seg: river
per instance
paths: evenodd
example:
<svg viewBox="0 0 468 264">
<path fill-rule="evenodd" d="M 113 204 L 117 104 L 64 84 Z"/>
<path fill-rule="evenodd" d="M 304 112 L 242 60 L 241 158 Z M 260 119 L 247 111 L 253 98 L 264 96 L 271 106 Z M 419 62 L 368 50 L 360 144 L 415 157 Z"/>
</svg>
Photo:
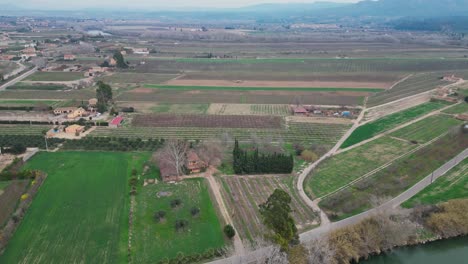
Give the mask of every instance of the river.
<svg viewBox="0 0 468 264">
<path fill-rule="evenodd" d="M 359 262 L 361 264 L 439 264 L 443 263 L 450 264 L 468 264 L 468 237 L 458 238 L 438 241 L 422 245 L 399 248 L 389 253 L 371 257 L 368 260 Z"/>
</svg>

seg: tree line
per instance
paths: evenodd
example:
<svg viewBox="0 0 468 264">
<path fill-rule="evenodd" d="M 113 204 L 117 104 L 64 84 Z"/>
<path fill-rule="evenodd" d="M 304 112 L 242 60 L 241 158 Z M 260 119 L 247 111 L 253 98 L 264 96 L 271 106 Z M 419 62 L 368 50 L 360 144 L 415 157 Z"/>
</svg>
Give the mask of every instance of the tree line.
<svg viewBox="0 0 468 264">
<path fill-rule="evenodd" d="M 288 174 L 292 172 L 294 164 L 294 159 L 292 155 L 288 155 L 275 153 L 271 154 L 260 154 L 257 147 L 251 154 L 248 151 L 240 149 L 238 140 L 235 140 L 235 145 L 233 151 L 233 168 L 235 173 L 240 175 L 247 174 L 254 174 L 275 173 Z"/>
</svg>

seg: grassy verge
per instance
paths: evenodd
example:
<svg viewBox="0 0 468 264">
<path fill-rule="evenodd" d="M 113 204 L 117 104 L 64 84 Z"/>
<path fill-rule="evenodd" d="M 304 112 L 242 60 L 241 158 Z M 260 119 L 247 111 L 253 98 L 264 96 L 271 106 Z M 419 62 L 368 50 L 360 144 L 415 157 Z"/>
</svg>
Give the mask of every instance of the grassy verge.
<svg viewBox="0 0 468 264">
<path fill-rule="evenodd" d="M 379 119 L 375 121 L 365 124 L 357 128 L 351 135 L 341 146 L 342 149 L 346 148 L 371 138 L 379 134 L 424 115 L 448 105 L 446 103 L 438 102 L 430 102 L 406 110 L 401 112 L 395 113 Z"/>
<path fill-rule="evenodd" d="M 402 206 L 406 208 L 411 208 L 419 204 L 435 204 L 447 201 L 453 199 L 468 198 L 468 159 L 465 160 L 448 172 L 443 176 L 438 179 L 431 185 L 427 187 L 422 191 L 403 204 Z"/>
</svg>

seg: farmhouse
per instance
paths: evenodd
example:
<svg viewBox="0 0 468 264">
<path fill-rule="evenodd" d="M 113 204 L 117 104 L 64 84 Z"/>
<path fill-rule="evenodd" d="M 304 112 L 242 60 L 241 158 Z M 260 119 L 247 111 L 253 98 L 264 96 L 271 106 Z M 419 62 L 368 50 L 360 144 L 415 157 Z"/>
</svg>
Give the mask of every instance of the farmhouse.
<svg viewBox="0 0 468 264">
<path fill-rule="evenodd" d="M 76 56 L 71 54 L 65 54 L 64 56 L 64 60 L 68 61 L 72 61 L 76 59 Z"/>
<path fill-rule="evenodd" d="M 161 177 L 164 182 L 173 181 L 177 180 L 178 175 L 177 172 L 176 168 L 168 162 L 163 160 L 164 159 L 160 159 L 158 162 L 158 164 L 160 169 L 160 173 Z"/>
<path fill-rule="evenodd" d="M 148 49 L 146 48 L 134 48 L 133 51 L 134 54 L 143 55 L 148 55 L 149 53 Z"/>
<path fill-rule="evenodd" d="M 462 78 L 457 77 L 453 74 L 447 74 L 442 77 L 442 78 L 444 81 L 455 82 L 459 81 Z"/>
<path fill-rule="evenodd" d="M 116 128 L 120 126 L 123 120 L 123 117 L 122 116 L 118 116 L 116 117 L 109 123 L 109 127 L 114 128 Z"/>
<path fill-rule="evenodd" d="M 79 108 L 76 107 L 62 107 L 54 109 L 54 113 L 55 115 L 68 114 L 72 113 Z"/>
<path fill-rule="evenodd" d="M 196 152 L 192 150 L 190 150 L 187 154 L 186 168 L 188 169 L 190 174 L 195 173 L 200 173 L 205 167 L 206 169 L 206 164 L 201 160 L 200 159 Z"/>
<path fill-rule="evenodd" d="M 73 119 L 78 117 L 82 117 L 88 115 L 88 112 L 84 109 L 81 107 L 80 107 L 76 109 L 72 112 L 67 115 L 68 120 L 69 119 Z"/>
<path fill-rule="evenodd" d="M 294 115 L 301 115 L 303 116 L 308 114 L 308 111 L 304 108 L 306 107 L 300 106 L 293 106 L 292 109 Z"/>
<path fill-rule="evenodd" d="M 79 125 L 73 124 L 75 125 L 71 125 L 65 128 L 65 132 L 68 134 L 78 134 L 84 131 L 84 127 Z"/>
</svg>

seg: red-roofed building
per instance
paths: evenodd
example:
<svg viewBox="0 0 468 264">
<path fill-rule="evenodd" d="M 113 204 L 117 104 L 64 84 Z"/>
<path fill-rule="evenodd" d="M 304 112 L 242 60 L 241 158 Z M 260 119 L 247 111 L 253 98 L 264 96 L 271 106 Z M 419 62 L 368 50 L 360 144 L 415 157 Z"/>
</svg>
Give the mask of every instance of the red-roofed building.
<svg viewBox="0 0 468 264">
<path fill-rule="evenodd" d="M 308 113 L 307 109 L 304 108 L 306 107 L 300 106 L 293 106 L 292 110 L 293 110 L 294 115 L 307 115 Z"/>
<path fill-rule="evenodd" d="M 116 117 L 109 123 L 109 127 L 116 128 L 120 126 L 123 121 L 123 117 L 122 116 L 118 116 Z"/>
</svg>

